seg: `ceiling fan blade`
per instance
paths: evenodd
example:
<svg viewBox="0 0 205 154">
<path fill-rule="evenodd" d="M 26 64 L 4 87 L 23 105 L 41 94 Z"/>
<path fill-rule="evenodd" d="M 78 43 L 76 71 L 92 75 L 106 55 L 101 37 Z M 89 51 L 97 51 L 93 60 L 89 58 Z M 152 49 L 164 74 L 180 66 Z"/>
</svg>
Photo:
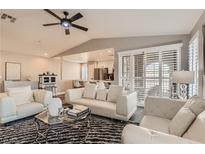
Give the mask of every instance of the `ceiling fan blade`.
<svg viewBox="0 0 205 154">
<path fill-rule="evenodd" d="M 51 26 L 56 25 L 60 25 L 60 23 L 51 23 L 49 24 L 43 24 L 43 26 Z"/>
<path fill-rule="evenodd" d="M 72 26 L 79 29 L 84 31 L 88 31 L 88 28 L 80 26 L 75 24 L 71 24 Z"/>
<path fill-rule="evenodd" d="M 72 16 L 69 20 L 71 22 L 75 21 L 83 17 L 84 16 L 80 13 L 75 14 L 77 15 Z"/>
<path fill-rule="evenodd" d="M 62 19 L 57 15 L 48 9 L 44 9 L 44 11 L 48 12 L 50 14 L 60 20 Z"/>
<path fill-rule="evenodd" d="M 70 33 L 69 29 L 65 29 L 65 34 L 67 35 L 71 34 Z"/>
</svg>

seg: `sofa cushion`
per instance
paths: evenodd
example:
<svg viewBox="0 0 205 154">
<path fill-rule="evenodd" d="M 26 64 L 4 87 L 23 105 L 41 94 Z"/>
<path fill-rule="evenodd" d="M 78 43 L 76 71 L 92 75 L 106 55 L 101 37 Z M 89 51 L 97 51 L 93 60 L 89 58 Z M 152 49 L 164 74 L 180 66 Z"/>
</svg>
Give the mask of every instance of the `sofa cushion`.
<svg viewBox="0 0 205 154">
<path fill-rule="evenodd" d="M 3 97 L 5 97 L 9 95 L 6 93 L 0 93 L 0 98 Z"/>
<path fill-rule="evenodd" d="M 73 82 L 73 86 L 77 88 L 77 87 L 81 87 L 82 86 L 79 81 L 80 80 L 74 80 Z"/>
<path fill-rule="evenodd" d="M 107 97 L 107 89 L 99 89 L 97 90 L 97 94 L 96 98 L 97 100 L 101 100 L 106 101 Z"/>
<path fill-rule="evenodd" d="M 96 100 L 92 100 L 94 101 L 92 107 L 91 106 L 91 111 L 93 114 L 97 114 L 98 115 L 107 117 L 112 118 L 116 117 L 116 104 L 111 102 Z"/>
<path fill-rule="evenodd" d="M 168 133 L 168 128 L 170 121 L 170 120 L 154 116 L 150 116 L 146 115 L 147 116 L 144 116 L 140 124 L 140 126 L 151 129 L 162 132 L 167 133 Z"/>
<path fill-rule="evenodd" d="M 32 103 L 22 104 L 17 106 L 16 111 L 17 109 L 17 115 L 18 119 L 33 115 L 43 111 L 44 109 L 43 105 L 39 103 L 33 102 Z"/>
<path fill-rule="evenodd" d="M 91 113 L 111 118 L 115 118 L 116 116 L 116 104 L 111 102 L 104 101 L 92 99 L 82 98 L 80 99 L 76 99 L 71 101 L 72 104 L 77 104 L 84 105 L 90 108 L 91 109 Z"/>
<path fill-rule="evenodd" d="M 33 101 L 33 93 L 30 86 L 26 86 L 24 87 L 18 87 L 12 88 L 8 88 L 8 95 L 12 97 L 13 97 L 13 98 L 15 101 L 17 105 L 19 105 L 29 103 Z"/>
<path fill-rule="evenodd" d="M 90 108 L 91 107 L 93 106 L 93 103 L 95 103 L 95 100 L 91 99 L 81 98 L 77 99 L 75 99 L 70 102 L 71 104 L 75 104 L 84 105 Z M 96 99 L 96 101 L 97 101 L 97 100 Z"/>
<path fill-rule="evenodd" d="M 123 86 L 113 85 L 111 85 L 108 91 L 107 101 L 111 102 L 115 102 L 116 103 L 119 97 L 119 96 L 123 94 Z"/>
<path fill-rule="evenodd" d="M 195 96 L 191 97 L 185 104 L 184 107 L 189 108 L 196 116 L 200 114 L 201 112 L 205 110 L 205 100 L 200 98 L 201 97 Z"/>
<path fill-rule="evenodd" d="M 171 121 L 169 125 L 169 133 L 177 136 L 182 136 L 184 133 L 188 128 L 191 124 L 195 118 L 196 117 L 194 113 L 188 108 L 184 107 L 182 107 Z"/>
<path fill-rule="evenodd" d="M 89 98 L 94 99 L 96 95 L 97 87 L 97 85 L 95 84 L 87 84 L 85 87 L 83 97 L 85 98 Z"/>
<path fill-rule="evenodd" d="M 189 139 L 203 143 L 205 143 L 205 131 L 204 133 L 205 129 L 205 111 L 202 112 L 202 113 L 198 115 L 198 116 L 194 122 L 183 136 L 183 138 L 185 138 Z"/>
<path fill-rule="evenodd" d="M 97 83 L 97 88 L 100 89 L 105 89 L 105 86 L 104 82 L 100 81 L 98 82 Z"/>
</svg>

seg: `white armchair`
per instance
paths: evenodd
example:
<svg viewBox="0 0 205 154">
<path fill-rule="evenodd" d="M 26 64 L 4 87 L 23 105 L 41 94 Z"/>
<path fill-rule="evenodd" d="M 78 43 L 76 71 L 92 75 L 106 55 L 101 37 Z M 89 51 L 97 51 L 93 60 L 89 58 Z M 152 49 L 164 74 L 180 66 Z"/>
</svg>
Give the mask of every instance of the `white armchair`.
<svg viewBox="0 0 205 154">
<path fill-rule="evenodd" d="M 37 113 L 41 112 L 46 109 L 47 104 L 51 101 L 52 97 L 52 93 L 48 91 L 42 90 L 33 90 L 32 93 L 33 98 L 31 98 L 31 101 L 23 104 L 18 104 L 16 100 L 14 99 L 19 95 L 17 95 L 14 97 L 8 95 L 10 94 L 6 93 L 2 93 L 0 99 L 0 124 L 8 123 L 8 122 L 12 121 L 26 117 L 37 114 Z M 20 95 L 19 97 L 21 97 Z"/>
</svg>

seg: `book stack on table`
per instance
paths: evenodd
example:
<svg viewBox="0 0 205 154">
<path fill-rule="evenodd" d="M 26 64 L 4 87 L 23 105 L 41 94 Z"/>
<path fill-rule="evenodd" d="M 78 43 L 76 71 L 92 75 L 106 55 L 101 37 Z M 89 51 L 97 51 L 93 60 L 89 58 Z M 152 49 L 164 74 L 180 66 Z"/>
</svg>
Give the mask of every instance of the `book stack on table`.
<svg viewBox="0 0 205 154">
<path fill-rule="evenodd" d="M 88 113 L 89 113 L 89 108 L 85 106 L 81 105 L 74 105 L 74 107 L 73 108 L 68 110 L 67 112 L 68 116 L 75 117 L 79 117 L 84 115 Z"/>
</svg>

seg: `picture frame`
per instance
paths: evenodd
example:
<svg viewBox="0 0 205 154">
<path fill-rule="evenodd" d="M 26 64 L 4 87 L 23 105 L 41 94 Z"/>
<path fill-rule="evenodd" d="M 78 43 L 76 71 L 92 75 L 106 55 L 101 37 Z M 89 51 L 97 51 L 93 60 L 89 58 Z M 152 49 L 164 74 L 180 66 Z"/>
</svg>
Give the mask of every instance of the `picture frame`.
<svg viewBox="0 0 205 154">
<path fill-rule="evenodd" d="M 21 79 L 21 63 L 11 62 L 6 62 L 5 65 L 5 80 L 10 81 L 20 81 Z"/>
</svg>

